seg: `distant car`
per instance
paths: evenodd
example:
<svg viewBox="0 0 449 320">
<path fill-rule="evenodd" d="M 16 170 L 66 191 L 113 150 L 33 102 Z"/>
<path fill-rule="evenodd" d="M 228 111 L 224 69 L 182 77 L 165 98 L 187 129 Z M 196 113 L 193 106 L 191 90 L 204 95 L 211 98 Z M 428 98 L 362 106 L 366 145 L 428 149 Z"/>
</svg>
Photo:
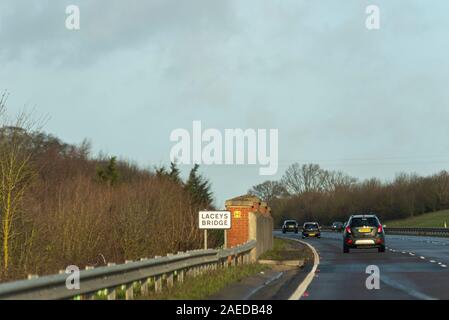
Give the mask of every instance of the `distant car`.
<svg viewBox="0 0 449 320">
<path fill-rule="evenodd" d="M 331 229 L 332 231 L 341 232 L 343 229 L 343 225 L 345 225 L 341 222 L 333 222 L 332 227 L 331 225 Z"/>
<path fill-rule="evenodd" d="M 376 215 L 371 214 L 369 215 L 352 215 L 348 221 L 343 233 L 343 253 L 349 253 L 351 248 L 377 248 L 379 252 L 385 252 L 385 235 L 384 228 Z"/>
<path fill-rule="evenodd" d="M 285 220 L 282 227 L 282 231 L 283 233 L 290 232 L 298 233 L 299 229 L 299 226 L 296 220 Z"/>
<path fill-rule="evenodd" d="M 302 237 L 303 239 L 307 237 L 315 237 L 320 238 L 321 236 L 321 231 L 318 223 L 316 222 L 307 222 L 303 224 Z"/>
</svg>

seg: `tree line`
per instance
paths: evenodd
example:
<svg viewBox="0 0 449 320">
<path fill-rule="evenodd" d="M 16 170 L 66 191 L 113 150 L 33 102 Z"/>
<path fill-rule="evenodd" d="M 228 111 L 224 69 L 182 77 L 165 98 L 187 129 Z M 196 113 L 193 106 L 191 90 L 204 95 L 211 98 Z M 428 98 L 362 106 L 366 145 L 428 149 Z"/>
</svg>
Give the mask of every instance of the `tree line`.
<svg viewBox="0 0 449 320">
<path fill-rule="evenodd" d="M 279 225 L 285 219 L 291 218 L 299 221 L 314 220 L 318 221 L 322 224 L 329 224 L 335 221 L 346 221 L 349 215 L 359 213 L 375 213 L 384 221 L 404 218 L 449 208 L 449 173 L 444 171 L 428 176 L 421 176 L 417 174 L 400 173 L 391 181 L 382 181 L 376 178 L 366 179 L 361 181 L 342 172 L 322 169 L 318 164 L 303 164 L 295 163 L 289 166 L 279 181 L 266 181 L 251 188 L 248 192 L 257 196 L 270 203 L 275 220 L 275 225 Z"/>
<path fill-rule="evenodd" d="M 184 182 L 176 165 L 172 163 L 170 168 L 160 167 L 143 169 L 131 162 L 103 155 L 92 156 L 90 144 L 87 140 L 78 145 L 68 144 L 51 135 L 42 132 L 29 117 L 22 115 L 11 120 L 6 113 L 6 95 L 0 97 L 0 236 L 0 282 L 13 279 L 24 278 L 28 274 L 54 274 L 70 265 L 85 266 L 101 266 L 109 262 L 122 263 L 126 260 L 132 260 L 202 247 L 203 235 L 198 228 L 198 210 L 213 209 L 213 197 L 209 181 L 200 174 L 198 165 L 194 167 Z M 210 234 L 210 246 L 221 245 L 220 235 Z"/>
</svg>

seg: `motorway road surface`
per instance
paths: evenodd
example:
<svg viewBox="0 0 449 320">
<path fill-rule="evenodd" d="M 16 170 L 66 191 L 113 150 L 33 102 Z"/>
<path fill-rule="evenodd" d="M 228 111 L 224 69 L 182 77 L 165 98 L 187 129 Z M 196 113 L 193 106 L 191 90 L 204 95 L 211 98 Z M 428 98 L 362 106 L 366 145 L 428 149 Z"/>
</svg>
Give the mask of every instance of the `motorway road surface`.
<svg viewBox="0 0 449 320">
<path fill-rule="evenodd" d="M 323 232 L 321 239 L 312 238 L 303 240 L 315 247 L 320 256 L 320 262 L 316 275 L 301 299 L 340 299 L 344 300 L 371 299 L 449 299 L 449 239 L 443 238 L 410 236 L 386 235 L 386 241 L 387 249 L 385 253 L 378 253 L 376 249 L 354 249 L 348 254 L 342 253 L 342 235 L 339 233 Z M 379 267 L 380 273 L 380 289 L 367 290 L 365 283 L 368 276 L 365 269 L 370 265 L 375 265 Z M 275 235 L 281 237 L 301 239 L 297 234 L 284 234 L 276 231 Z"/>
</svg>

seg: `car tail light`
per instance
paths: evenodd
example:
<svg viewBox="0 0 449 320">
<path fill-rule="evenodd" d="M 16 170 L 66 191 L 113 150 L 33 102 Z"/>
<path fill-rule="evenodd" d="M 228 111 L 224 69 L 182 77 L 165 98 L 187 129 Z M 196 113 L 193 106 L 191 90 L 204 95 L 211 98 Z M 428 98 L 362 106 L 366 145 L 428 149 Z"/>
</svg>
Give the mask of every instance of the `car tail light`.
<svg viewBox="0 0 449 320">
<path fill-rule="evenodd" d="M 353 240 L 348 238 L 347 240 L 346 238 L 346 242 L 349 244 L 352 244 Z"/>
<path fill-rule="evenodd" d="M 349 226 L 347 226 L 346 229 L 345 229 L 347 233 L 351 234 L 351 230 Z"/>
<path fill-rule="evenodd" d="M 377 229 L 377 233 L 382 233 L 383 231 L 382 225 L 379 225 Z"/>
</svg>

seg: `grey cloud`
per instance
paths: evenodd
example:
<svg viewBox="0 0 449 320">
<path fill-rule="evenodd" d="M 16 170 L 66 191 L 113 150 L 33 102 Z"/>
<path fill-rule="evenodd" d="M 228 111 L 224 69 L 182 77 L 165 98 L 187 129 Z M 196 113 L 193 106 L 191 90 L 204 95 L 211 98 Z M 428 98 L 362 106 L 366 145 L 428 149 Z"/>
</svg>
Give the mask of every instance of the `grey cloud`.
<svg viewBox="0 0 449 320">
<path fill-rule="evenodd" d="M 100 58 L 117 50 L 131 50 L 138 49 L 146 45 L 152 45 L 162 50 L 161 46 L 173 45 L 163 40 L 187 42 L 196 42 L 198 38 L 204 41 L 221 41 L 222 35 L 232 30 L 234 12 L 227 1 L 194 0 L 190 1 L 162 0 L 141 1 L 137 0 L 126 0 L 95 1 L 79 0 L 45 1 L 7 0 L 0 3 L 0 39 L 6 46 L 0 46 L 0 57 L 7 60 L 12 60 L 31 57 L 42 63 L 73 64 L 80 64 L 95 62 Z M 65 27 L 65 7 L 70 4 L 79 5 L 81 13 L 81 31 L 68 31 Z"/>
</svg>

